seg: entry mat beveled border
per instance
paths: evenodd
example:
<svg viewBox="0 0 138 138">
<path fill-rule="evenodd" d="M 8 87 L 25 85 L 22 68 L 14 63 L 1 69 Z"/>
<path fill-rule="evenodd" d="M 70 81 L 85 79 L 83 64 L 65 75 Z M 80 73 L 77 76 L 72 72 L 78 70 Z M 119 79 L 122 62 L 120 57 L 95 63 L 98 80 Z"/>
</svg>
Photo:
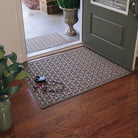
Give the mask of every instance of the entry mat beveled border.
<svg viewBox="0 0 138 138">
<path fill-rule="evenodd" d="M 26 83 L 33 95 L 36 100 L 42 109 L 50 106 L 57 103 L 88 91 L 92 89 L 112 81 L 118 79 L 131 73 L 131 72 L 127 70 L 107 59 L 100 55 L 85 47 L 81 47 L 79 48 L 64 52 L 41 58 L 35 60 L 29 61 L 24 64 L 25 68 L 25 69 L 30 75 L 25 80 Z M 35 75 L 41 76 L 45 76 L 48 80 L 52 80 L 64 83 L 65 87 L 63 91 L 59 92 L 45 92 L 40 88 L 39 88 L 35 90 L 33 87 L 35 85 L 34 78 Z"/>
</svg>

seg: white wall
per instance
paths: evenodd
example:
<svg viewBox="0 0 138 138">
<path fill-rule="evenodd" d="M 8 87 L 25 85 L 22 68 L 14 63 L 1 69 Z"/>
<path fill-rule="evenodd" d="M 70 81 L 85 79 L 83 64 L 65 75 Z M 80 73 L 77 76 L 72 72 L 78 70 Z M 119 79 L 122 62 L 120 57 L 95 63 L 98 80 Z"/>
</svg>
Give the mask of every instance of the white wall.
<svg viewBox="0 0 138 138">
<path fill-rule="evenodd" d="M 22 26 L 23 26 L 22 16 L 21 9 L 20 0 L 0 0 L 0 44 L 5 46 L 4 47 L 5 49 L 8 54 L 12 51 L 16 52 L 18 55 L 18 61 L 22 62 L 26 60 L 26 52 L 24 46 L 25 48 L 25 43 L 24 30 Z M 19 21 L 20 19 L 20 23 L 19 25 Z M 18 5 L 18 9 L 17 7 Z M 22 56 L 23 55 L 25 56 Z"/>
</svg>

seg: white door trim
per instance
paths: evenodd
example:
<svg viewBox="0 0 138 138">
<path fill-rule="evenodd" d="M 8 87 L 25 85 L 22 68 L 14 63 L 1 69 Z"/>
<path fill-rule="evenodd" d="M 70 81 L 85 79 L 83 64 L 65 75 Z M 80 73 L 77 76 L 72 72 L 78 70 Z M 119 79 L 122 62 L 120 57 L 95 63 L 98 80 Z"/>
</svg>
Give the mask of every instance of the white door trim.
<svg viewBox="0 0 138 138">
<path fill-rule="evenodd" d="M 132 70 L 134 71 L 135 69 L 136 61 L 136 57 L 138 57 L 138 31 L 137 29 L 137 34 L 136 38 L 135 49 L 134 55 L 133 64 Z"/>
<path fill-rule="evenodd" d="M 16 7 L 17 11 L 16 13 L 17 13 L 18 24 L 19 32 L 20 44 L 20 48 L 22 53 L 21 54 L 23 55 L 19 55 L 22 57 L 22 62 L 28 61 L 27 60 L 26 46 L 25 41 L 25 34 L 24 29 L 23 18 L 22 11 L 21 0 L 15 0 Z"/>
</svg>

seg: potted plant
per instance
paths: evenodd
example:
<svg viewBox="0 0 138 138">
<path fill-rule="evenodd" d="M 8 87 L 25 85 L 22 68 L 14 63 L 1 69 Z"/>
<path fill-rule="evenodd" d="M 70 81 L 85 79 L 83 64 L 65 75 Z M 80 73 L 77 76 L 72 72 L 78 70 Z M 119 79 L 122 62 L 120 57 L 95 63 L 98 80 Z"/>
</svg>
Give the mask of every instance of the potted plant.
<svg viewBox="0 0 138 138">
<path fill-rule="evenodd" d="M 76 32 L 74 28 L 73 29 L 73 25 L 78 21 L 78 10 L 80 6 L 80 0 L 57 0 L 58 4 L 61 9 L 63 9 L 64 15 L 64 22 L 69 26 L 66 32 L 66 34 L 72 36 L 76 35 Z"/>
<path fill-rule="evenodd" d="M 12 54 L 6 55 L 5 54 L 4 47 L 0 45 L 0 130 L 2 131 L 6 131 L 11 128 L 13 122 L 12 117 L 11 104 L 9 100 L 15 92 L 16 92 L 20 89 L 21 85 L 12 87 L 10 86 L 9 86 L 15 79 L 17 80 L 21 80 L 28 76 L 28 73 L 24 71 L 23 72 L 24 67 L 22 63 L 17 62 L 17 56 L 13 51 Z M 8 63 L 9 60 L 12 63 Z"/>
</svg>

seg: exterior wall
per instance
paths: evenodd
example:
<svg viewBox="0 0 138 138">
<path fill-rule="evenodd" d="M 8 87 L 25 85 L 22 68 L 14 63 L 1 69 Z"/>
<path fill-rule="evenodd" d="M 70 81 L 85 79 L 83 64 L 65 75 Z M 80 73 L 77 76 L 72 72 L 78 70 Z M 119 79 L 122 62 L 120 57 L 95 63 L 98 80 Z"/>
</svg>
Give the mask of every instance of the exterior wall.
<svg viewBox="0 0 138 138">
<path fill-rule="evenodd" d="M 25 39 L 24 35 L 23 22 L 21 8 L 20 0 L 1 0 L 0 3 L 0 43 L 2 46 L 3 44 L 5 49 L 7 53 L 8 54 L 12 52 L 12 51 L 18 54 L 18 61 L 22 62 L 26 60 L 26 52 L 24 46 L 25 48 Z M 17 5 L 18 7 L 18 8 L 16 7 Z"/>
</svg>

